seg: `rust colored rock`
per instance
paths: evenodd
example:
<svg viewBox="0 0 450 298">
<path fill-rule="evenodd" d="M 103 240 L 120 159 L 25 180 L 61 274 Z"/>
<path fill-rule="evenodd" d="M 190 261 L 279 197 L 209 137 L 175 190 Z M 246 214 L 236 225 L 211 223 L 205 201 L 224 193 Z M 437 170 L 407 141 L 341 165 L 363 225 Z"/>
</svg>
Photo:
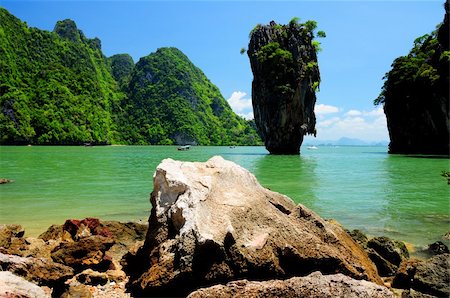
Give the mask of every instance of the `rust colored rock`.
<svg viewBox="0 0 450 298">
<path fill-rule="evenodd" d="M 61 229 L 64 231 L 66 231 L 71 235 L 72 239 L 76 240 L 94 235 L 98 235 L 106 237 L 110 237 L 113 235 L 104 227 L 100 227 L 100 220 L 96 218 L 86 218 L 82 220 L 72 219 L 66 221 Z"/>
<path fill-rule="evenodd" d="M 21 238 L 23 237 L 25 232 L 22 227 L 23 226 L 13 224 L 11 225 L 0 225 L 0 247 L 4 248 L 6 249 L 10 247 L 13 238 Z"/>
<path fill-rule="evenodd" d="M 38 238 L 44 240 L 44 241 L 55 240 L 61 240 L 63 232 L 63 225 L 51 225 L 45 232 L 38 236 Z"/>
<path fill-rule="evenodd" d="M 87 269 L 76 275 L 76 279 L 81 283 L 89 285 L 95 285 L 93 286 L 100 285 L 104 285 L 109 281 L 108 276 L 106 273 L 100 272 L 95 271 L 91 269 Z"/>
<path fill-rule="evenodd" d="M 148 223 L 143 224 L 139 223 L 131 222 L 124 223 L 115 221 L 105 221 L 100 224 L 101 230 L 99 235 L 102 235 L 103 231 L 107 231 L 107 233 L 111 235 L 115 239 L 117 243 L 120 243 L 126 246 L 133 246 L 136 241 L 144 240 L 148 229 Z"/>
<path fill-rule="evenodd" d="M 147 229 L 147 224 L 134 223 L 134 222 L 123 223 L 115 221 L 100 221 L 95 218 L 88 218 L 81 220 L 75 220 L 77 219 L 68 220 L 62 225 L 53 225 L 38 237 L 44 241 L 53 240 L 64 240 L 64 234 L 68 233 L 73 240 L 75 240 L 83 238 L 83 233 L 87 237 L 94 235 L 113 238 L 122 243 L 127 243 L 127 245 L 132 245 L 135 241 L 144 240 Z"/>
<path fill-rule="evenodd" d="M 61 296 L 61 298 L 82 298 L 80 297 L 87 298 L 93 298 L 94 296 L 91 291 L 90 288 L 81 284 L 76 284 L 78 285 L 70 285 L 68 289 Z"/>
<path fill-rule="evenodd" d="M 76 242 L 63 242 L 53 250 L 51 256 L 54 261 L 72 267 L 78 272 L 84 269 L 91 268 L 102 271 L 108 270 L 111 263 L 112 262 L 105 257 L 105 252 L 115 243 L 113 239 L 100 236 L 89 236 L 91 237 L 83 238 Z"/>
<path fill-rule="evenodd" d="M 50 252 L 53 248 L 55 244 L 54 242 L 47 243 L 41 239 L 31 238 L 24 238 L 25 231 L 18 225 L 0 225 L 0 253 L 20 256 L 25 257 L 46 258 L 50 258 Z"/>
<path fill-rule="evenodd" d="M 4 271 L 9 271 L 26 279 L 26 280 L 34 282 L 40 285 L 46 285 L 52 287 L 60 285 L 67 279 L 74 275 L 73 269 L 69 267 L 52 261 L 48 259 L 28 257 L 28 258 L 11 255 L 0 254 L 0 266 Z"/>
</svg>

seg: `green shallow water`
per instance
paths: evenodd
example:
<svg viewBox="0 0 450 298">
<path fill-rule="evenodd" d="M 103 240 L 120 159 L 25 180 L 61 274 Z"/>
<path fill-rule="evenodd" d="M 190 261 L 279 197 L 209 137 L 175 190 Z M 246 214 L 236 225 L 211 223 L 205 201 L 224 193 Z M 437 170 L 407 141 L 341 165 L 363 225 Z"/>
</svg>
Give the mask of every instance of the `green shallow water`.
<svg viewBox="0 0 450 298">
<path fill-rule="evenodd" d="M 27 235 L 36 236 L 52 224 L 61 224 L 68 218 L 98 217 L 105 219 L 125 221 L 136 220 L 146 221 L 150 211 L 149 194 L 152 189 L 152 175 L 158 163 L 167 157 L 189 161 L 205 161 L 216 154 L 239 164 L 252 172 L 264 186 L 287 195 L 297 202 L 307 206 L 323 217 L 336 219 L 348 229 L 358 228 L 371 235 L 385 235 L 420 246 L 439 240 L 450 228 L 449 187 L 444 178 L 440 176 L 441 171 L 449 169 L 449 159 L 397 156 L 388 155 L 384 147 L 321 147 L 317 150 L 308 150 L 304 147 L 300 156 L 272 156 L 262 147 L 193 147 L 188 151 L 177 151 L 176 147 L 154 146 L 61 147 L 0 147 L 0 177 L 14 179 L 13 183 L 0 185 L 0 224 L 18 223 L 25 227 Z"/>
</svg>

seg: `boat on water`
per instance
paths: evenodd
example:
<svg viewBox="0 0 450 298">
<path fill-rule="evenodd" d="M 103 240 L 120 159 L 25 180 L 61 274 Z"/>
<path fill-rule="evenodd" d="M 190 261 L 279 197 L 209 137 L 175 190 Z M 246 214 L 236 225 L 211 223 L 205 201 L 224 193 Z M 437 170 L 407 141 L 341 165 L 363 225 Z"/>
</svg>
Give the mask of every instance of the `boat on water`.
<svg viewBox="0 0 450 298">
<path fill-rule="evenodd" d="M 184 146 L 180 146 L 176 149 L 180 151 L 185 151 L 190 149 L 190 145 L 186 145 Z"/>
<path fill-rule="evenodd" d="M 316 150 L 319 148 L 315 146 L 308 146 L 307 149 L 310 150 Z"/>
</svg>

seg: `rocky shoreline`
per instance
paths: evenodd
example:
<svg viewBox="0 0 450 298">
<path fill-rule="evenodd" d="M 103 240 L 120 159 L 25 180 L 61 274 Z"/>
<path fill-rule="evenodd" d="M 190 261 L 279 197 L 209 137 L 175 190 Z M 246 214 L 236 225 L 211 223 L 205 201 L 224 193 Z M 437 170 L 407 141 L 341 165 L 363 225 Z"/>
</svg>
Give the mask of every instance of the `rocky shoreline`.
<svg viewBox="0 0 450 298">
<path fill-rule="evenodd" d="M 158 166 L 154 176 L 154 189 L 151 196 L 152 208 L 148 224 L 102 221 L 98 219 L 68 220 L 62 225 L 54 225 L 37 238 L 27 238 L 19 225 L 0 225 L 0 297 L 204 297 L 448 297 L 450 293 L 449 251 L 443 242 L 430 245 L 430 258 L 421 260 L 410 257 L 406 247 L 403 243 L 384 237 L 369 238 L 358 231 L 346 231 L 334 220 L 325 220 L 304 206 L 295 204 L 287 197 L 264 188 L 259 184 L 254 176 L 240 166 L 215 156 L 205 163 L 182 162 L 166 159 Z"/>
</svg>

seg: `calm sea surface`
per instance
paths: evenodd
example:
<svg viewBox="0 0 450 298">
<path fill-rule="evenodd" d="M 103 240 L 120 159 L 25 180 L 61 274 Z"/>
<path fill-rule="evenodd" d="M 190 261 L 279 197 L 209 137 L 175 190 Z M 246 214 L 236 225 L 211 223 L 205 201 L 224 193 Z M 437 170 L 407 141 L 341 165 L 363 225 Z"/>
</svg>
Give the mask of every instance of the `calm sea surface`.
<svg viewBox="0 0 450 298">
<path fill-rule="evenodd" d="M 152 189 L 152 175 L 157 165 L 164 157 L 189 161 L 205 161 L 216 154 L 243 166 L 256 175 L 262 185 L 276 191 L 287 195 L 297 202 L 306 205 L 323 217 L 336 219 L 348 229 L 358 228 L 373 236 L 385 235 L 420 246 L 439 240 L 450 229 L 449 208 L 450 187 L 440 173 L 449 169 L 449 159 L 396 156 L 388 155 L 385 147 L 320 147 L 316 150 L 307 150 L 304 146 L 300 156 L 270 156 L 263 147 L 193 147 L 188 151 L 177 151 L 176 147 L 164 146 L 53 147 L 16 147 L 2 146 L 0 150 L 0 177 L 14 179 L 13 183 L 0 185 L 0 224 L 18 223 L 25 227 L 28 236 L 37 236 L 52 224 L 61 224 L 68 218 L 99 217 L 103 219 L 126 221 L 135 220 L 147 220 L 150 211 L 149 194 Z"/>
</svg>

